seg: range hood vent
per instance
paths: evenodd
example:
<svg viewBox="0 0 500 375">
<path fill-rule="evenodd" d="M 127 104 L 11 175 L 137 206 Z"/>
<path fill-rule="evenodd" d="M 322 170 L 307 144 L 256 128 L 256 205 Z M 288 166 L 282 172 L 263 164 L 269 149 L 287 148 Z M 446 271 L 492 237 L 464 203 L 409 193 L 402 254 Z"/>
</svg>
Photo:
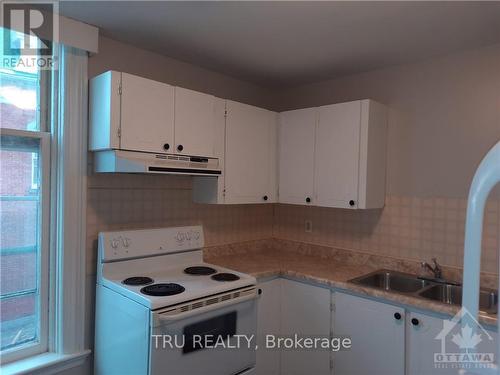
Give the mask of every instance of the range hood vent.
<svg viewBox="0 0 500 375">
<path fill-rule="evenodd" d="M 144 173 L 167 174 L 194 175 L 204 175 L 217 176 L 222 174 L 219 165 L 219 159 L 215 158 L 192 156 L 176 155 L 116 150 L 107 150 L 94 152 L 94 171 L 97 173 Z"/>
</svg>

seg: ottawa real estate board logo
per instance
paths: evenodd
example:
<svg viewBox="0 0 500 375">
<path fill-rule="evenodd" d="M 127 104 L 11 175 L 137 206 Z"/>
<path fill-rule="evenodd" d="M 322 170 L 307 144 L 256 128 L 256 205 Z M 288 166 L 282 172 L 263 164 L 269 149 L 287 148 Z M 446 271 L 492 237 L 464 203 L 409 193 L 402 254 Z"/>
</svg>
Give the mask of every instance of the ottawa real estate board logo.
<svg viewBox="0 0 500 375">
<path fill-rule="evenodd" d="M 10 1 L 2 1 L 1 7 L 2 13 L 2 54 L 1 67 L 3 68 L 23 70 L 36 68 L 40 70 L 51 70 L 56 68 L 57 60 L 56 54 L 59 32 L 58 3 L 46 1 L 40 2 Z"/>
<path fill-rule="evenodd" d="M 495 346 L 493 337 L 469 312 L 466 308 L 462 308 L 452 319 L 443 321 L 443 328 L 434 339 L 440 341 L 440 350 L 434 353 L 434 367 L 437 369 L 462 369 L 469 370 L 487 368 L 493 367 Z"/>
</svg>

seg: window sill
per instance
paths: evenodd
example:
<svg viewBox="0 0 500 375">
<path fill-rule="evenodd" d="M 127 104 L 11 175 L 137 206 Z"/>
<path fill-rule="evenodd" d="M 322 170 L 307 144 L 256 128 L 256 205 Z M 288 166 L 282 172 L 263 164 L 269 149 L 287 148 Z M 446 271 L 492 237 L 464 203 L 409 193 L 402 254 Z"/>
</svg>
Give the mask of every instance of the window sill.
<svg viewBox="0 0 500 375">
<path fill-rule="evenodd" d="M 12 362 L 1 366 L 1 371 L 2 375 L 19 374 L 50 374 L 58 372 L 78 366 L 84 363 L 85 359 L 89 356 L 91 350 L 85 350 L 85 351 L 73 354 L 45 353 L 24 359 Z"/>
</svg>

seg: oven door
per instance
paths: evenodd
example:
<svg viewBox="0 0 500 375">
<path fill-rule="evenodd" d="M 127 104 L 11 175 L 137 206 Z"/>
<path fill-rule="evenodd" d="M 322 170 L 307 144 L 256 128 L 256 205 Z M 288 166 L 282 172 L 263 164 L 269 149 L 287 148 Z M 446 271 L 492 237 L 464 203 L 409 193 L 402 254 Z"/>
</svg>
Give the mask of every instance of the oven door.
<svg viewBox="0 0 500 375">
<path fill-rule="evenodd" d="M 257 298 L 258 294 L 255 287 L 243 289 L 205 298 L 174 307 L 152 312 L 152 331 L 151 340 L 150 375 L 233 375 L 242 373 L 255 366 L 256 323 L 257 317 Z"/>
</svg>

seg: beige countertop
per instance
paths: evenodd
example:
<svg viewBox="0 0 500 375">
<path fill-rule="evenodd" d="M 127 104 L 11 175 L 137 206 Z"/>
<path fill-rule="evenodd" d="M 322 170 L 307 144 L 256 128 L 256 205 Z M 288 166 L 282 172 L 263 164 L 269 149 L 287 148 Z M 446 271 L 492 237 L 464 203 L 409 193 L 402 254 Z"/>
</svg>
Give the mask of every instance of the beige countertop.
<svg viewBox="0 0 500 375">
<path fill-rule="evenodd" d="M 460 310 L 459 306 L 449 305 L 416 297 L 359 285 L 349 282 L 352 279 L 381 268 L 366 264 L 353 264 L 329 257 L 325 257 L 282 251 L 256 251 L 241 254 L 209 255 L 204 259 L 209 263 L 222 266 L 253 275 L 259 280 L 274 277 L 282 276 L 300 281 L 308 282 L 333 288 L 345 290 L 358 294 L 382 299 L 388 302 L 399 304 L 416 309 L 429 311 L 453 316 Z M 479 322 L 490 325 L 496 325 L 497 319 L 496 315 L 484 314 L 479 315 Z"/>
</svg>

